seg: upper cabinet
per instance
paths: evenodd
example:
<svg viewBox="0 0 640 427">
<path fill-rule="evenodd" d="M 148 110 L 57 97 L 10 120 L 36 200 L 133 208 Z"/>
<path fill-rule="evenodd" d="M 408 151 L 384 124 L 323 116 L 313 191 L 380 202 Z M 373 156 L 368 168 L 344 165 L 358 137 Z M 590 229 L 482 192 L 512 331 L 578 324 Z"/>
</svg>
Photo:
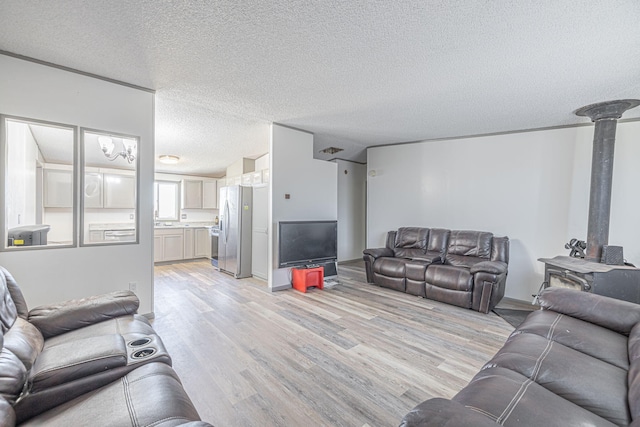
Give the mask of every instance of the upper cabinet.
<svg viewBox="0 0 640 427">
<path fill-rule="evenodd" d="M 181 209 L 218 209 L 217 198 L 217 180 L 213 179 L 205 179 L 201 180 L 191 179 L 182 179 L 182 198 Z"/>
<path fill-rule="evenodd" d="M 104 199 L 103 208 L 109 208 L 132 209 L 136 207 L 136 180 L 135 176 L 116 174 L 106 174 L 105 172 L 103 182 Z"/>
<path fill-rule="evenodd" d="M 85 208 L 103 208 L 103 174 L 99 173 L 85 173 L 84 190 L 84 204 Z"/>
<path fill-rule="evenodd" d="M 84 190 L 84 200 L 85 208 L 111 208 L 130 209 L 135 208 L 135 177 L 116 173 L 92 173 L 85 173 Z M 72 170 L 44 169 L 44 208 L 71 208 L 73 201 L 73 179 Z"/>
<path fill-rule="evenodd" d="M 218 209 L 217 191 L 218 187 L 217 180 L 213 179 L 211 180 L 203 180 L 203 190 L 202 207 L 205 209 Z"/>
<path fill-rule="evenodd" d="M 182 182 L 182 201 L 181 205 L 182 209 L 201 209 L 203 206 L 203 193 L 202 195 L 203 184 L 202 180 L 197 180 L 183 179 Z"/>
<path fill-rule="evenodd" d="M 73 205 L 73 172 L 70 170 L 44 169 L 44 208 L 71 208 Z"/>
</svg>

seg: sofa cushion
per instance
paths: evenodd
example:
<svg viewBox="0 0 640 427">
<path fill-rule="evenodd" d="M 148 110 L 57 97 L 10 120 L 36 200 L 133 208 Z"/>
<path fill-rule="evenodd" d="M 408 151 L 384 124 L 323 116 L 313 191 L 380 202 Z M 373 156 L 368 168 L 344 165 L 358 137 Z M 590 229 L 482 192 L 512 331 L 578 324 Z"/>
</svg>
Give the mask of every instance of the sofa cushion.
<svg viewBox="0 0 640 427">
<path fill-rule="evenodd" d="M 469 271 L 463 268 L 447 265 L 432 265 L 426 270 L 425 281 L 430 284 L 438 287 L 458 291 L 471 292 L 472 288 L 473 279 Z"/>
<path fill-rule="evenodd" d="M 103 335 L 82 339 L 72 343 L 65 343 L 49 347 L 41 353 L 29 375 L 30 389 L 32 393 L 47 388 L 66 383 L 127 364 L 127 349 L 122 335 Z"/>
<path fill-rule="evenodd" d="M 0 281 L 4 282 L 11 296 L 13 303 L 16 307 L 18 316 L 24 319 L 28 319 L 28 308 L 26 302 L 22 293 L 18 285 L 13 277 L 4 267 L 0 266 Z"/>
<path fill-rule="evenodd" d="M 88 393 L 26 421 L 22 426 L 54 426 L 66 427 L 74 425 L 154 426 L 176 426 L 192 420 L 199 420 L 198 414 L 182 386 L 176 373 L 165 363 L 152 363 L 140 367 L 115 382 Z"/>
<path fill-rule="evenodd" d="M 406 270 L 406 292 L 413 295 L 425 297 L 425 273 L 428 267 L 431 263 L 428 261 L 414 259 L 405 264 Z"/>
<path fill-rule="evenodd" d="M 440 256 L 444 257 L 446 250 L 448 246 L 451 233 L 451 231 L 447 229 L 430 229 L 428 237 L 427 245 L 426 250 L 432 252 L 438 253 Z"/>
<path fill-rule="evenodd" d="M 530 314 L 514 333 L 514 335 L 523 333 L 534 334 L 555 341 L 568 347 L 606 362 L 625 370 L 629 368 L 628 340 L 626 336 L 606 328 L 549 310 L 539 310 Z"/>
<path fill-rule="evenodd" d="M 24 366 L 26 370 L 30 370 L 42 350 L 44 342 L 43 338 L 39 331 L 32 325 L 22 318 L 18 318 L 10 330 L 5 334 L 3 346 L 5 350 L 9 351 L 15 355 L 21 362 Z"/>
<path fill-rule="evenodd" d="M 476 257 L 490 260 L 493 234 L 488 232 L 473 231 L 465 230 L 455 230 L 451 232 L 447 253 L 451 255 L 456 255 Z"/>
<path fill-rule="evenodd" d="M 402 227 L 397 230 L 395 240 L 394 253 L 395 257 L 410 258 L 424 254 L 426 250 L 428 233 L 429 233 L 429 228 L 409 227 Z"/>
<path fill-rule="evenodd" d="M 412 280 L 424 282 L 425 280 L 425 275 L 427 268 L 430 264 L 428 261 L 418 260 L 420 259 L 415 259 L 405 263 L 406 275 L 407 278 Z"/>
<path fill-rule="evenodd" d="M 6 399 L 9 403 L 13 404 L 20 395 L 24 387 L 28 372 L 21 360 L 12 352 L 6 348 L 3 347 L 0 352 L 0 397 Z"/>
<path fill-rule="evenodd" d="M 468 408 L 484 415 L 500 424 L 508 427 L 513 426 L 521 427 L 525 426 L 536 427 L 543 426 L 547 427 L 572 425 L 579 426 L 612 426 L 616 425 L 593 413 L 558 396 L 525 376 L 511 370 L 499 367 L 492 367 L 480 371 L 468 385 L 452 399 Z"/>
<path fill-rule="evenodd" d="M 509 339 L 503 347 L 485 367 L 502 367 L 516 372 L 528 378 L 558 396 L 618 425 L 626 425 L 631 421 L 627 399 L 627 371 L 556 342 L 534 334 L 517 334 Z"/>
<path fill-rule="evenodd" d="M 10 329 L 18 316 L 17 309 L 10 294 L 4 274 L 0 274 L 0 333 L 4 334 Z"/>
<path fill-rule="evenodd" d="M 628 401 L 632 418 L 635 420 L 640 420 L 640 322 L 632 329 L 629 335 L 628 346 L 628 350 L 630 365 L 628 376 Z"/>
<path fill-rule="evenodd" d="M 0 426 L 14 426 L 16 422 L 15 413 L 12 407 L 9 402 L 4 399 L 5 398 L 0 397 Z"/>
<path fill-rule="evenodd" d="M 404 258 L 399 258 L 383 257 L 377 259 L 374 263 L 373 269 L 375 273 L 378 273 L 386 276 L 393 277 L 404 278 L 406 273 L 406 264 L 411 260 Z"/>
</svg>

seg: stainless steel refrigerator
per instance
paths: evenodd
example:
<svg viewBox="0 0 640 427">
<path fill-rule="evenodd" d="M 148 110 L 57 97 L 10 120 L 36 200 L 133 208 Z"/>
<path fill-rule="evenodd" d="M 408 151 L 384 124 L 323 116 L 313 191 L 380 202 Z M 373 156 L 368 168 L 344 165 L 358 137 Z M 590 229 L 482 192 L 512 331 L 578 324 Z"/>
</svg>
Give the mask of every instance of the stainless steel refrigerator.
<svg viewBox="0 0 640 427">
<path fill-rule="evenodd" d="M 221 187 L 219 194 L 220 222 L 220 229 L 218 243 L 218 267 L 220 271 L 230 274 L 237 278 L 251 277 L 252 245 L 252 187 L 236 186 Z"/>
</svg>

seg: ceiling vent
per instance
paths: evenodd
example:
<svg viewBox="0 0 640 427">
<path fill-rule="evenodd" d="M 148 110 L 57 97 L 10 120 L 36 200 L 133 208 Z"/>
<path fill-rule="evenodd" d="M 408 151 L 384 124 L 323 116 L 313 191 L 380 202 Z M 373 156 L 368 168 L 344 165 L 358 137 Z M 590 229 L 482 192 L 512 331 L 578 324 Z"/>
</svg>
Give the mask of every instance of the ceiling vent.
<svg viewBox="0 0 640 427">
<path fill-rule="evenodd" d="M 319 151 L 322 153 L 329 154 L 334 154 L 345 150 L 340 148 L 334 147 L 329 147 Z"/>
</svg>

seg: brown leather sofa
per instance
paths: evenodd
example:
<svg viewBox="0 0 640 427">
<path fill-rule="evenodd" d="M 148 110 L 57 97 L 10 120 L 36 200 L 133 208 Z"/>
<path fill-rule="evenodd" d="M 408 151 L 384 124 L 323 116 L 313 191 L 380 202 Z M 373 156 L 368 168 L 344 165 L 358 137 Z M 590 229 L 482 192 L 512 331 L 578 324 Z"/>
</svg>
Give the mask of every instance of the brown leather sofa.
<svg viewBox="0 0 640 427">
<path fill-rule="evenodd" d="M 388 231 L 385 248 L 367 249 L 363 251 L 367 281 L 375 284 L 411 294 L 487 313 L 501 300 L 504 295 L 508 267 L 509 251 L 509 237 L 496 237 L 488 232 L 461 230 L 433 229 L 417 227 L 403 227 L 395 231 Z"/>
<path fill-rule="evenodd" d="M 640 305 L 589 293 L 561 288 L 549 288 L 540 295 L 541 310 L 532 313 L 510 336 L 503 347 L 461 391 L 450 400 L 438 398 L 423 402 L 407 414 L 402 421 L 401 427 L 456 426 L 597 426 L 640 426 Z"/>
<path fill-rule="evenodd" d="M 202 422 L 171 366 L 171 359 L 161 341 L 145 317 L 136 314 L 139 304 L 137 297 L 130 291 L 117 292 L 29 310 L 19 287 L 7 269 L 0 268 L 0 426 L 74 426 L 78 425 L 121 426 L 210 426 Z"/>
</svg>

